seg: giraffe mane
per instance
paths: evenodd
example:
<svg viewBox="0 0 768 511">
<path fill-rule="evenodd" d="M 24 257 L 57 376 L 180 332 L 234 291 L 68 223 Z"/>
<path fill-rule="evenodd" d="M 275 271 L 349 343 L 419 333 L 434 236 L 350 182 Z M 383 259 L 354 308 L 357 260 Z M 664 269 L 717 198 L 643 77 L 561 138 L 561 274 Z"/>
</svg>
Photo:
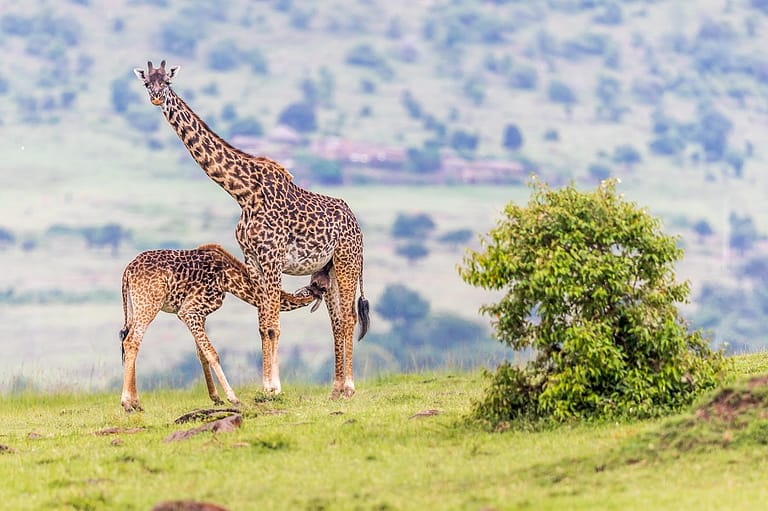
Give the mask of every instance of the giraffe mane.
<svg viewBox="0 0 768 511">
<path fill-rule="evenodd" d="M 274 168 L 289 180 L 293 180 L 293 176 L 291 172 L 286 169 L 281 165 L 273 160 L 263 157 L 258 157 L 245 152 L 234 146 L 210 128 L 210 126 L 174 91 L 173 93 L 178 101 L 182 103 L 197 122 L 201 123 L 204 129 L 210 133 L 213 137 L 225 147 L 237 155 L 246 159 L 253 160 L 268 160 L 276 164 L 272 168 Z"/>
<path fill-rule="evenodd" d="M 240 271 L 247 275 L 250 275 L 250 272 L 245 264 L 241 261 L 219 244 L 212 243 L 208 244 L 200 245 L 196 250 L 208 250 L 217 252 L 221 255 L 230 263 Z"/>
</svg>

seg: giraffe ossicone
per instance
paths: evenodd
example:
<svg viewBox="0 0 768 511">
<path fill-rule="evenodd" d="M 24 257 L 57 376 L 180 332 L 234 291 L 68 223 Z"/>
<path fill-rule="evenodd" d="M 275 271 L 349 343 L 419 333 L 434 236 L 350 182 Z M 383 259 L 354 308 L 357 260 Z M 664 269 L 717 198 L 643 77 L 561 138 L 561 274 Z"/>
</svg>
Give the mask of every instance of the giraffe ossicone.
<svg viewBox="0 0 768 511">
<path fill-rule="evenodd" d="M 167 68 L 164 59 L 159 67 L 153 67 L 150 60 L 146 70 L 136 69 L 135 74 L 145 85 L 151 102 L 161 108 L 165 117 L 203 171 L 238 203 L 242 211 L 234 234 L 243 252 L 248 269 L 262 287 L 257 306 L 263 357 L 262 384 L 267 393 L 278 393 L 282 390 L 279 375 L 278 347 L 280 332 L 280 293 L 282 274 L 299 275 L 323 274 L 328 276 L 328 288 L 325 301 L 331 322 L 334 340 L 334 378 L 331 398 L 350 397 L 355 393 L 352 361 L 355 324 L 360 323 L 358 340 L 362 339 L 369 327 L 369 305 L 363 290 L 363 238 L 359 223 L 348 205 L 341 199 L 312 192 L 296 185 L 288 171 L 272 159 L 248 154 L 234 147 L 214 132 L 171 88 L 171 79 L 178 75 L 179 66 Z M 359 285 L 359 298 L 355 301 Z"/>
</svg>

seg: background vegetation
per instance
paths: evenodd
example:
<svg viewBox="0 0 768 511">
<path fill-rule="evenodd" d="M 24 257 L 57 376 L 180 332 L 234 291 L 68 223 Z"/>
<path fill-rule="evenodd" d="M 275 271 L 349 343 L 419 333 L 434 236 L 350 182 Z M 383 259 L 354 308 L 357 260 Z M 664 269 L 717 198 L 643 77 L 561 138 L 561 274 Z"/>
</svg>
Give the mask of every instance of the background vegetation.
<svg viewBox="0 0 768 511">
<path fill-rule="evenodd" d="M 766 155 L 760 143 L 766 122 L 765 4 L 757 0 L 709 0 L 698 2 L 609 1 L 477 2 L 449 0 L 427 3 L 338 0 L 319 5 L 298 1 L 234 2 L 138 0 L 107 6 L 98 0 L 44 1 L 5 4 L 0 14 L 0 47 L 7 59 L 0 73 L 0 264 L 11 271 L 0 272 L 0 321 L 15 355 L 0 362 L 0 388 L 46 385 L 103 386 L 120 371 L 113 334 L 120 328 L 118 285 L 121 268 L 141 249 L 219 242 L 236 252 L 232 237 L 237 209 L 196 167 L 130 71 L 150 59 L 183 66 L 174 87 L 214 129 L 247 151 L 270 155 L 288 166 L 302 185 L 345 198 L 359 215 L 366 233 L 366 288 L 374 305 L 393 288 L 429 304 L 428 313 L 403 329 L 402 317 L 391 321 L 376 309 L 371 341 L 359 345 L 360 374 L 429 364 L 492 365 L 499 355 L 476 311 L 497 296 L 468 288 L 454 269 L 465 247 L 476 247 L 477 235 L 488 231 L 506 202 L 526 200 L 528 191 L 521 185 L 532 171 L 555 187 L 569 182 L 590 187 L 605 177 L 621 177 L 619 190 L 664 219 L 665 232 L 679 235 L 687 257 L 676 266 L 679 277 L 690 279 L 692 304 L 683 312 L 731 351 L 758 350 L 766 346 L 765 244 L 768 216 L 764 208 Z M 330 330 L 321 312 L 294 316 L 284 322 L 283 360 L 307 380 L 331 378 L 323 366 L 330 352 Z M 212 336 L 232 374 L 254 379 L 256 333 L 254 313 L 232 301 L 211 320 Z M 191 341 L 173 318 L 159 318 L 141 350 L 140 372 L 187 364 Z M 403 221 L 418 233 L 402 236 Z M 452 320 L 461 326 L 437 333 Z"/>
</svg>

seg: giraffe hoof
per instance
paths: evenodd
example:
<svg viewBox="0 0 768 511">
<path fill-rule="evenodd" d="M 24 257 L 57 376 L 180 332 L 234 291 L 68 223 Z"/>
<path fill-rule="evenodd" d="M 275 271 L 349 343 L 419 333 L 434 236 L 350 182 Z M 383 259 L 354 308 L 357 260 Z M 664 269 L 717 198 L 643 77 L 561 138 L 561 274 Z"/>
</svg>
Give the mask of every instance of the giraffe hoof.
<svg viewBox="0 0 768 511">
<path fill-rule="evenodd" d="M 135 403 L 124 403 L 123 406 L 124 410 L 128 413 L 137 412 L 142 412 L 144 411 L 142 407 L 137 402 Z"/>
<path fill-rule="evenodd" d="M 340 398 L 342 393 L 343 392 L 339 389 L 333 389 L 329 397 L 329 399 L 334 400 L 336 400 Z"/>
<path fill-rule="evenodd" d="M 345 387 L 343 390 L 343 396 L 346 398 L 351 398 L 355 393 L 355 389 L 352 387 Z"/>
</svg>

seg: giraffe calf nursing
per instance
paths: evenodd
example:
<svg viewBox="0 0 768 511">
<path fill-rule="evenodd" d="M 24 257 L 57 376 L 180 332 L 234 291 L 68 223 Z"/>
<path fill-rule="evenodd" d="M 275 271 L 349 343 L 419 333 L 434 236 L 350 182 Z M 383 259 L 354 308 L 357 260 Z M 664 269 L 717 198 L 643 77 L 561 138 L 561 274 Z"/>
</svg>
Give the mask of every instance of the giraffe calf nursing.
<svg viewBox="0 0 768 511">
<path fill-rule="evenodd" d="M 160 311 L 177 314 L 193 334 L 210 398 L 216 404 L 222 404 L 211 375 L 212 368 L 229 402 L 236 404 L 240 403 L 221 369 L 218 355 L 205 332 L 206 317 L 220 308 L 227 292 L 252 305 L 257 304 L 261 286 L 252 279 L 245 265 L 219 245 L 207 244 L 192 250 L 155 250 L 143 252 L 127 265 L 123 273 L 122 286 L 123 307 L 125 323 L 120 333 L 124 370 L 121 404 L 126 411 L 141 410 L 136 387 L 135 364 L 141 342 L 146 329 Z M 315 301 L 314 310 L 322 300 L 330 284 L 329 274 L 322 271 L 313 274 L 309 285 L 292 294 L 281 290 L 280 311 L 289 311 L 306 306 Z"/>
</svg>

